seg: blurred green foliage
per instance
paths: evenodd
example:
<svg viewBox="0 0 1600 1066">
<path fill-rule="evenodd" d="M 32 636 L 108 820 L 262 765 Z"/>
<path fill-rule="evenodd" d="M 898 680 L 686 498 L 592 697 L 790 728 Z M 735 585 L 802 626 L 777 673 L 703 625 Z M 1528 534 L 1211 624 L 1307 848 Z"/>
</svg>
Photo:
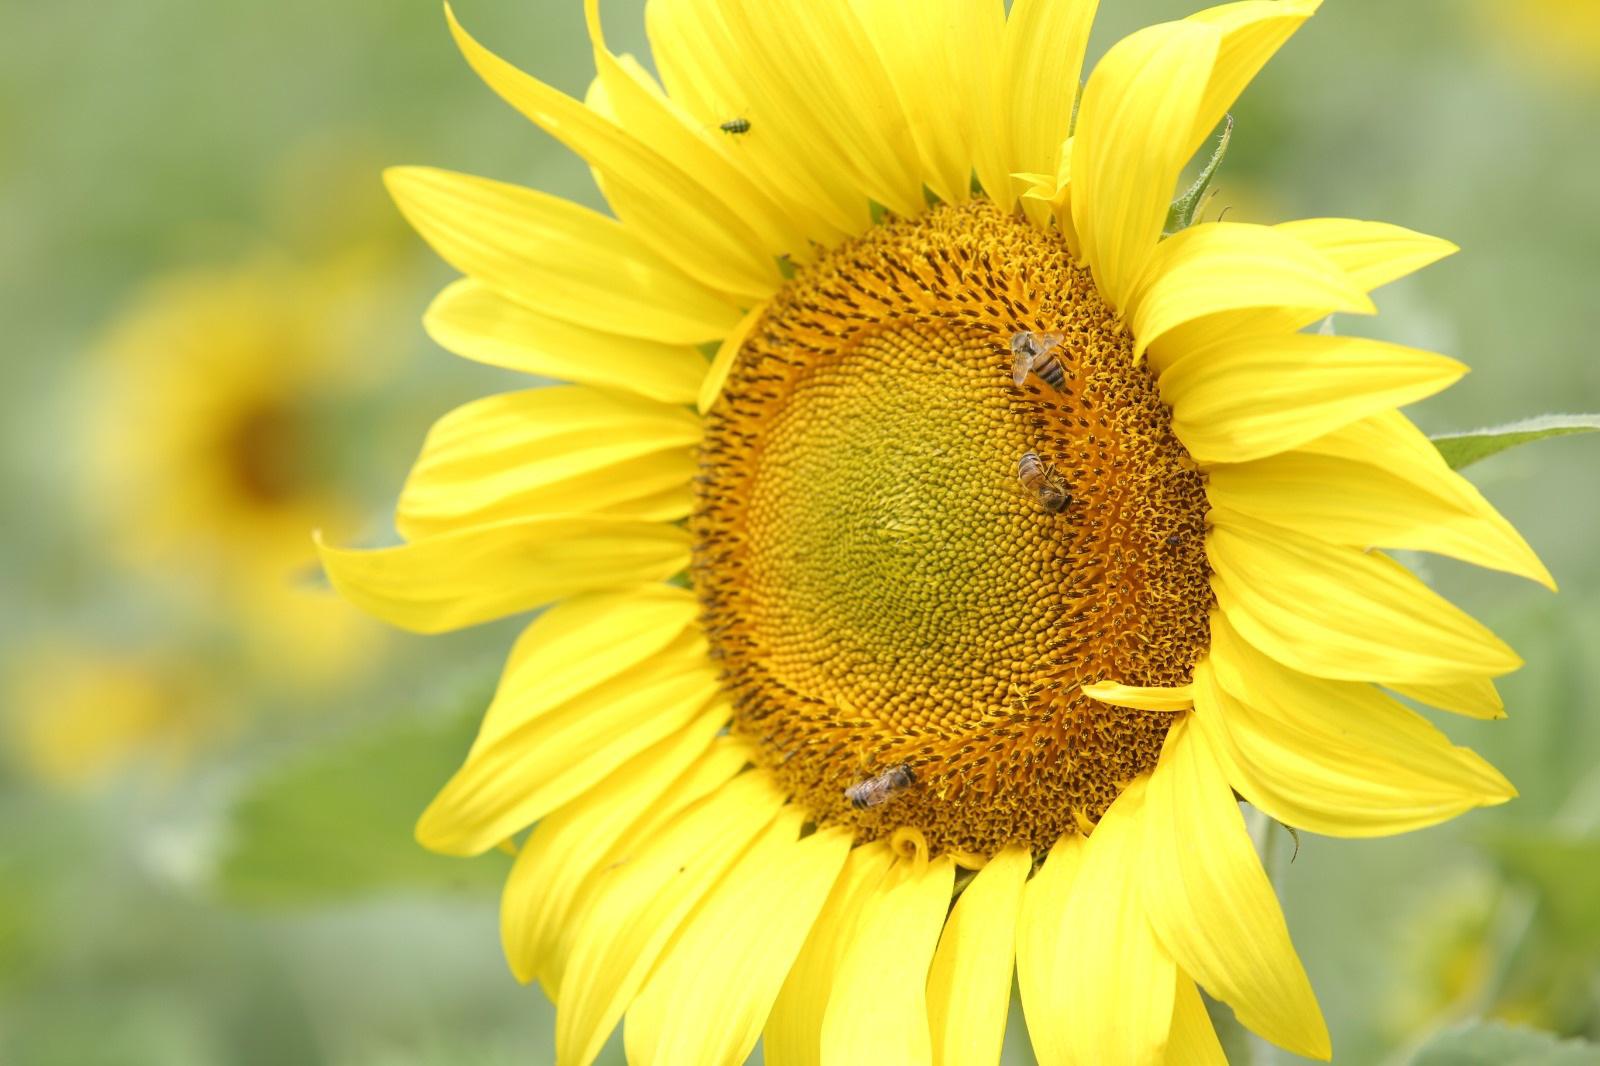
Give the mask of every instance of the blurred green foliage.
<svg viewBox="0 0 1600 1066">
<path fill-rule="evenodd" d="M 86 524 L 76 492 L 88 352 L 153 276 L 230 265 L 268 248 L 306 260 L 383 233 L 394 284 L 373 318 L 388 329 L 350 361 L 386 360 L 361 402 L 342 410 L 338 459 L 378 541 L 388 534 L 387 507 L 431 418 L 510 379 L 448 359 L 424 340 L 417 318 L 451 272 L 399 229 L 376 176 L 385 163 L 426 162 L 523 182 L 600 206 L 586 168 L 495 100 L 458 61 L 434 2 L 144 3 L 19 6 L 0 41 L 0 255 L 9 387 L 0 391 L 0 479 L 12 518 L 2 525 L 0 644 L 24 652 L 40 634 L 62 634 L 119 649 L 152 642 L 207 662 L 226 619 L 174 607 L 149 580 L 132 581 L 108 560 L 115 533 Z M 18 750 L 0 756 L 0 1061 L 34 1065 L 271 1063 L 408 1066 L 549 1061 L 551 1010 L 539 991 L 515 985 L 499 956 L 494 893 L 506 859 L 444 860 L 413 848 L 408 825 L 465 750 L 471 727 L 458 694 L 492 679 L 514 628 L 508 623 L 441 638 L 405 638 L 370 676 L 314 691 L 285 689 L 267 671 L 215 698 L 246 707 L 232 735 L 177 767 L 133 766 L 85 791 L 44 788 Z M 1556 411 L 1600 409 L 1592 320 L 1600 225 L 1592 183 L 1600 168 L 1600 56 L 1576 65 L 1546 63 L 1537 35 L 1512 30 L 1535 9 L 1486 0 L 1349 0 L 1327 5 L 1243 98 L 1213 208 L 1245 221 L 1328 215 L 1386 219 L 1458 241 L 1463 253 L 1379 294 L 1382 317 L 1338 326 L 1458 356 L 1475 370 L 1464 383 L 1413 413 L 1430 432 L 1458 431 Z M 1281 886 L 1290 924 L 1329 1019 L 1340 1062 L 1577 1064 L 1587 1052 L 1509 1030 L 1451 1029 L 1465 1018 L 1500 1017 L 1572 1036 L 1597 1036 L 1599 821 L 1586 808 L 1600 792 L 1600 555 L 1600 479 L 1593 441 L 1574 436 L 1488 457 L 1472 474 L 1547 560 L 1563 594 L 1429 559 L 1430 578 L 1518 647 L 1529 665 L 1504 683 L 1508 721 L 1440 723 L 1500 766 L 1523 791 L 1519 801 L 1404 838 L 1372 841 L 1305 839 Z M 581 96 L 591 72 L 577 0 L 460 1 L 457 12 L 482 40 L 558 87 Z M 1174 0 L 1102 5 L 1092 53 L 1139 25 L 1193 9 Z M 605 5 L 612 47 L 646 56 L 638 0 Z M 1007 1062 L 1028 1061 L 1014 1015 Z"/>
</svg>

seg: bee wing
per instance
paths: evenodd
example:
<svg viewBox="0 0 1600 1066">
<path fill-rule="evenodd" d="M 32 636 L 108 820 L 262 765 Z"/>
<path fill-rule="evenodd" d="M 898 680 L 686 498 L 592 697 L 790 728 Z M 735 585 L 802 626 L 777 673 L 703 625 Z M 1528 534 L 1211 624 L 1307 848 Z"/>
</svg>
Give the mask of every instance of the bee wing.
<svg viewBox="0 0 1600 1066">
<path fill-rule="evenodd" d="M 1059 346 L 1064 341 L 1064 333 L 1036 333 L 1034 336 L 1038 354 L 1042 356 Z"/>
<path fill-rule="evenodd" d="M 1015 385 L 1021 387 L 1025 382 L 1030 371 L 1033 359 L 1032 354 L 1025 348 L 1015 352 L 1012 370 L 1012 377 Z"/>
</svg>

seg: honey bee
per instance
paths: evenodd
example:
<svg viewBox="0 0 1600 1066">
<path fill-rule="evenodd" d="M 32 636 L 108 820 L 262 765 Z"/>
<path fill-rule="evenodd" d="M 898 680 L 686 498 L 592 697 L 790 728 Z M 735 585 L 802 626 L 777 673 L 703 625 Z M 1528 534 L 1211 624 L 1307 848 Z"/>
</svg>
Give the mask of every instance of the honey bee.
<svg viewBox="0 0 1600 1066">
<path fill-rule="evenodd" d="M 909 764 L 902 764 L 880 774 L 855 784 L 845 790 L 845 794 L 855 809 L 866 809 L 879 806 L 915 783 L 915 775 Z"/>
<path fill-rule="evenodd" d="M 1070 504 L 1071 498 L 1057 476 L 1046 465 L 1036 453 L 1030 451 L 1024 454 L 1018 462 L 1017 476 L 1024 488 L 1033 494 L 1046 512 L 1053 514 L 1060 513 Z"/>
<path fill-rule="evenodd" d="M 1013 382 L 1020 387 L 1031 370 L 1048 384 L 1059 391 L 1065 389 L 1065 371 L 1053 351 L 1062 343 L 1063 337 L 1060 333 L 1044 333 L 1029 331 L 1019 331 L 1012 336 L 1010 346 L 1013 356 Z"/>
<path fill-rule="evenodd" d="M 724 132 L 731 135 L 740 135 L 748 132 L 751 127 L 750 121 L 742 117 L 736 117 L 720 124 L 719 128 Z"/>
</svg>

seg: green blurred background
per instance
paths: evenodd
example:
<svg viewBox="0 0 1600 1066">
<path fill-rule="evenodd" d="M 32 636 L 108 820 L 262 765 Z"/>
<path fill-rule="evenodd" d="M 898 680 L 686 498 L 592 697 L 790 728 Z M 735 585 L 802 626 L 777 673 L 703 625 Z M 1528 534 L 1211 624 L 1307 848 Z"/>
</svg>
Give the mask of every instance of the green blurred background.
<svg viewBox="0 0 1600 1066">
<path fill-rule="evenodd" d="M 451 273 L 402 229 L 378 182 L 383 164 L 431 163 L 535 185 L 601 206 L 585 167 L 494 99 L 455 56 L 437 5 L 419 0 L 111 3 L 10 8 L 0 43 L 0 265 L 7 387 L 0 394 L 4 610 L 0 624 L 0 1062 L 25 1064 L 461 1064 L 549 1062 L 552 1007 L 506 973 L 496 935 L 496 889 L 507 859 L 442 860 L 412 845 L 410 823 L 463 752 L 515 623 L 430 640 L 382 632 L 318 588 L 307 532 L 371 544 L 391 537 L 388 507 L 432 418 L 511 379 L 450 359 L 422 336 L 420 311 Z M 1462 357 L 1472 376 L 1413 413 L 1428 430 L 1467 429 L 1549 411 L 1600 410 L 1594 324 L 1600 266 L 1600 4 L 1592 0 L 1332 0 L 1246 94 L 1216 203 L 1246 221 L 1324 215 L 1387 219 L 1458 241 L 1464 253 L 1380 294 L 1381 320 L 1340 325 Z M 1427 559 L 1437 585 L 1505 635 L 1529 664 L 1503 684 L 1509 721 L 1445 721 L 1451 735 L 1489 755 L 1522 790 L 1518 802 L 1403 838 L 1362 842 L 1305 837 L 1280 889 L 1343 1063 L 1407 1062 L 1418 1041 L 1462 1018 L 1493 1015 L 1572 1035 L 1600 1036 L 1600 554 L 1600 458 L 1595 441 L 1572 436 L 1500 455 L 1471 474 L 1544 556 L 1563 593 Z M 457 11 L 479 37 L 539 76 L 580 96 L 592 72 L 578 0 L 460 0 Z M 1093 52 L 1139 25 L 1192 9 L 1166 0 L 1104 4 Z M 605 5 L 612 47 L 646 55 L 638 0 Z"/>
</svg>

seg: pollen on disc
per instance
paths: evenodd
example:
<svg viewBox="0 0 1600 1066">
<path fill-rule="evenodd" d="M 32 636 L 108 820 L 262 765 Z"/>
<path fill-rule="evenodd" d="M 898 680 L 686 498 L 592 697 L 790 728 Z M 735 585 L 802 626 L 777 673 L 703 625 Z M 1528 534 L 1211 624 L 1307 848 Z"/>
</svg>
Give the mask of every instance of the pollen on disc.
<svg viewBox="0 0 1600 1066">
<path fill-rule="evenodd" d="M 752 741 L 759 761 L 823 824 L 848 824 L 865 840 L 908 827 L 922 832 L 932 850 L 988 854 L 1013 842 L 1038 850 L 1098 819 L 1126 782 L 1153 766 L 1172 716 L 1107 707 L 1081 696 L 1079 685 L 1103 679 L 1153 687 L 1186 684 L 1207 643 L 1211 597 L 1204 548 L 1206 502 L 1202 478 L 1176 438 L 1150 372 L 1132 357 L 1132 339 L 1057 236 L 981 201 L 879 226 L 791 278 L 742 348 L 708 420 L 691 528 L 695 542 L 691 574 L 711 646 L 735 705 L 733 730 Z M 1053 358 L 1015 383 L 1018 333 L 1035 334 Z M 863 783 L 897 784 L 869 806 L 850 802 Z"/>
</svg>

